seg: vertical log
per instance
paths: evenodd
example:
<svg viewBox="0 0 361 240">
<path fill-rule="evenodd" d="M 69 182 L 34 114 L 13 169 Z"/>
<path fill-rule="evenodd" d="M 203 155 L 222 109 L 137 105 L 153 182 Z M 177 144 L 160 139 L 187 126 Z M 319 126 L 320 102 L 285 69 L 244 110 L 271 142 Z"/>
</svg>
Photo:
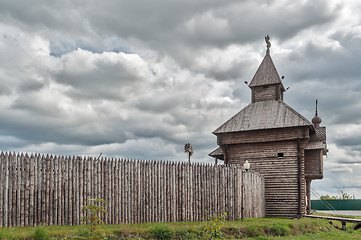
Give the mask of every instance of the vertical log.
<svg viewBox="0 0 361 240">
<path fill-rule="evenodd" d="M 58 220 L 59 214 L 58 216 L 59 210 L 59 195 L 58 197 L 59 191 L 59 160 L 60 156 L 54 158 L 54 214 L 53 219 L 54 217 L 53 223 L 56 225 L 58 225 Z"/>
<path fill-rule="evenodd" d="M 123 207 L 122 203 L 123 199 L 122 192 L 123 188 L 122 179 L 122 159 L 119 159 L 118 164 L 118 177 L 119 193 L 119 198 L 118 200 L 119 204 L 118 209 L 119 207 L 118 213 L 119 219 L 119 223 L 123 223 Z"/>
<path fill-rule="evenodd" d="M 117 195 L 117 189 L 116 166 L 116 159 L 113 158 L 112 161 L 112 223 L 115 224 L 116 224 L 117 220 L 116 221 L 117 211 L 117 198 L 116 193 Z"/>
<path fill-rule="evenodd" d="M 184 188 L 183 195 L 183 200 L 184 216 L 183 215 L 184 219 L 183 221 L 188 221 L 188 189 L 189 185 L 188 178 L 188 167 L 186 167 L 190 164 L 186 163 L 183 163 L 183 190 Z"/>
<path fill-rule="evenodd" d="M 150 161 L 146 161 L 145 182 L 146 182 L 145 187 L 145 193 L 146 191 L 145 198 L 145 205 L 146 203 L 145 212 L 145 222 L 150 222 L 149 208 L 150 190 L 151 186 L 150 185 Z"/>
<path fill-rule="evenodd" d="M 75 180 L 76 182 L 74 186 L 75 192 L 75 213 L 76 223 L 77 225 L 81 224 L 80 213 L 81 209 L 80 204 L 80 187 L 79 187 L 81 183 L 79 179 L 80 179 L 80 173 L 79 175 L 80 167 L 80 162 L 78 158 L 74 157 L 75 167 L 74 171 L 75 173 Z"/>
<path fill-rule="evenodd" d="M 119 168 L 118 170 L 119 164 L 118 166 L 119 162 L 118 159 L 115 159 L 114 166 L 114 199 L 114 203 L 115 211 L 114 210 L 115 217 L 115 224 L 119 224 L 120 223 L 119 220 Z"/>
<path fill-rule="evenodd" d="M 109 220 L 109 224 L 112 224 L 113 222 L 113 187 L 113 178 L 112 165 L 113 159 L 109 159 L 108 170 L 109 177 L 108 180 L 109 181 L 108 190 L 109 195 L 108 196 L 108 204 L 107 206 L 109 214 L 108 213 Z"/>
<path fill-rule="evenodd" d="M 204 191 L 203 182 L 203 166 L 204 165 L 200 164 L 197 166 L 199 167 L 198 172 L 198 189 L 199 205 L 198 214 L 201 221 L 204 220 L 208 216 L 205 216 L 203 210 L 204 202 L 203 189 Z"/>
<path fill-rule="evenodd" d="M 103 200 L 102 187 L 103 189 L 102 182 L 102 171 L 101 173 L 103 158 L 98 157 L 97 160 L 96 173 L 97 177 L 96 188 L 96 192 L 97 198 L 102 198 Z"/>
<path fill-rule="evenodd" d="M 112 224 L 113 223 L 112 219 L 113 215 L 112 213 L 113 209 L 113 191 L 112 187 L 113 183 L 112 179 L 113 175 L 112 168 L 112 159 L 109 159 L 108 162 L 108 166 L 107 171 L 109 175 L 108 180 L 109 183 L 108 188 L 108 204 L 107 206 L 109 214 L 107 214 L 108 216 L 108 224 Z"/>
<path fill-rule="evenodd" d="M 5 155 L 4 152 L 1 152 L 0 157 L 0 172 L 3 174 L 0 174 L 0 206 L 1 204 L 0 211 L 0 227 L 4 227 L 3 223 L 4 215 L 4 194 L 5 196 L 4 189 L 4 181 L 5 171 L 6 173 L 4 166 Z"/>
<path fill-rule="evenodd" d="M 144 163 L 142 160 L 139 165 L 138 172 L 138 193 L 137 199 L 138 199 L 137 203 L 138 207 L 138 216 L 137 223 L 141 223 L 142 221 L 143 216 L 143 212 L 144 204 L 143 206 L 144 200 L 143 202 L 143 197 L 142 197 L 144 192 L 142 187 L 144 184 L 143 177 L 144 167 Z"/>
<path fill-rule="evenodd" d="M 74 171 L 73 160 L 71 156 L 69 156 L 68 159 L 68 184 L 69 188 L 68 203 L 69 216 L 69 220 L 68 224 L 71 225 L 75 225 L 73 212 L 74 211 L 73 207 L 74 197 L 74 182 L 75 184 L 73 172 Z"/>
<path fill-rule="evenodd" d="M 13 176 L 13 160 L 15 153 L 9 155 L 9 163 L 8 168 L 9 173 L 8 188 L 8 202 L 6 202 L 8 210 L 7 214 L 8 216 L 8 225 L 6 226 L 12 227 L 12 217 L 11 213 L 13 212 L 13 203 L 12 205 L 13 197 L 13 179 L 15 179 L 11 176 Z"/>
<path fill-rule="evenodd" d="M 92 181 L 91 186 L 92 192 L 91 190 L 92 194 L 92 198 L 96 199 L 100 197 L 97 196 L 97 159 L 95 156 L 91 163 L 92 167 L 91 179 Z"/>
<path fill-rule="evenodd" d="M 149 217 L 149 222 L 153 222 L 153 204 L 154 196 L 153 198 L 154 190 L 154 180 L 153 182 L 154 176 L 153 164 L 151 161 L 149 164 L 150 169 L 149 172 L 149 183 L 150 189 L 148 197 L 149 207 L 148 212 L 150 219 Z"/>
<path fill-rule="evenodd" d="M 86 200 L 88 200 L 92 198 L 91 193 L 91 163 L 92 159 L 91 157 L 89 158 L 88 156 L 87 163 L 87 172 L 86 170 L 87 176 L 87 183 L 86 183 L 87 185 Z M 86 203 L 87 202 L 83 203 L 86 204 Z"/>
<path fill-rule="evenodd" d="M 44 206 L 45 210 L 43 211 L 45 214 L 43 222 L 43 224 L 48 225 L 49 225 L 49 220 L 50 200 L 50 161 L 51 163 L 53 156 L 52 158 L 52 155 L 47 158 L 46 158 L 43 175 L 44 173 L 44 199 L 45 203 Z"/>
<path fill-rule="evenodd" d="M 24 219 L 24 214 L 22 214 L 21 207 L 21 197 L 20 199 L 21 192 L 23 192 L 21 188 L 23 187 L 22 182 L 21 173 L 22 171 L 21 166 L 21 162 L 24 158 L 23 154 L 20 158 L 20 156 L 17 156 L 16 163 L 16 180 L 17 178 L 16 185 L 17 183 L 16 190 L 16 208 L 17 206 L 16 213 L 17 213 L 16 218 L 16 223 L 15 221 L 16 226 L 20 226 L 24 224 L 22 224 L 23 217 Z"/>
<path fill-rule="evenodd" d="M 75 156 L 73 156 L 72 159 L 72 164 L 73 188 L 73 200 L 72 198 L 73 224 L 75 225 L 79 225 L 79 218 L 78 211 L 79 211 L 77 203 L 78 201 L 78 180 L 77 169 L 78 165 Z"/>
<path fill-rule="evenodd" d="M 166 186 L 165 197 L 166 197 L 165 212 L 166 216 L 165 220 L 166 222 L 170 222 L 171 221 L 170 216 L 170 211 L 171 207 L 170 202 L 170 198 L 171 190 L 170 192 L 171 186 L 170 169 L 170 165 L 168 161 L 166 163 L 166 171 L 165 169 L 166 174 L 164 184 Z"/>
<path fill-rule="evenodd" d="M 160 179 L 159 183 L 160 187 L 160 207 L 159 205 L 160 211 L 160 220 L 161 222 L 165 222 L 164 213 L 164 201 L 166 196 L 165 195 L 165 190 L 164 192 L 165 186 L 164 181 L 165 163 L 163 162 L 158 162 L 159 167 L 160 171 Z"/>
<path fill-rule="evenodd" d="M 49 164 L 48 172 L 49 176 L 49 182 L 48 180 L 49 186 L 48 184 L 49 194 L 49 200 L 48 198 L 49 204 L 49 219 L 48 223 L 49 225 L 53 225 L 54 223 L 54 159 L 56 158 L 55 154 L 54 157 L 51 158 Z"/>
<path fill-rule="evenodd" d="M 62 220 L 64 225 L 69 225 L 69 201 L 68 203 L 69 195 L 69 183 L 68 168 L 69 160 L 68 156 L 65 156 L 63 160 L 63 181 L 62 185 L 63 205 L 63 215 Z"/>
<path fill-rule="evenodd" d="M 36 171 L 37 167 L 36 160 L 38 156 L 36 153 L 35 156 L 31 154 L 30 160 L 26 158 L 26 169 L 30 169 L 30 185 L 29 200 L 26 200 L 25 205 L 25 211 L 29 210 L 29 222 L 28 222 L 30 226 L 35 226 L 36 210 L 35 206 L 36 192 L 36 186 L 35 188 L 36 180 Z M 26 223 L 26 219 L 25 221 L 25 225 Z M 25 194 L 26 196 L 26 191 Z"/>
<path fill-rule="evenodd" d="M 38 170 L 37 165 L 38 154 L 34 154 L 30 160 L 31 173 L 30 192 L 31 196 L 29 210 L 30 212 L 29 225 L 34 226 L 36 225 L 37 213 L 37 168 Z"/>
<path fill-rule="evenodd" d="M 200 166 L 201 165 L 197 164 L 196 173 L 196 182 L 197 180 L 196 187 L 196 195 L 197 199 L 196 204 L 197 209 L 196 211 L 197 217 L 197 221 L 201 221 L 201 204 L 201 191 L 200 182 L 201 184 L 200 177 Z"/>
<path fill-rule="evenodd" d="M 103 174 L 104 193 L 103 198 L 106 202 L 109 202 L 109 194 L 108 187 L 109 183 L 108 176 L 109 176 L 108 171 L 108 163 L 109 165 L 108 159 L 104 159 L 104 166 L 102 170 Z M 108 223 L 108 215 L 107 213 L 104 217 L 104 221 L 107 225 Z"/>
<path fill-rule="evenodd" d="M 219 168 L 217 164 L 214 168 L 214 177 L 213 181 L 214 187 L 214 191 L 213 195 L 214 201 L 214 208 L 216 209 L 216 213 L 220 213 L 218 203 L 218 199 L 217 194 L 219 185 L 218 182 L 218 170 Z"/>
<path fill-rule="evenodd" d="M 79 210 L 80 221 L 83 222 L 84 212 L 81 210 L 84 204 L 84 188 L 85 184 L 84 177 L 84 160 L 82 157 L 78 156 L 77 159 L 79 163 L 79 199 L 79 206 L 80 212 Z"/>
<path fill-rule="evenodd" d="M 166 178 L 167 174 L 168 166 L 167 162 L 162 162 L 161 169 L 162 167 L 162 180 L 161 178 L 162 194 L 161 193 L 162 203 L 161 209 L 162 216 L 162 220 L 163 222 L 167 222 L 167 208 L 166 210 L 167 202 L 167 188 L 169 184 L 169 183 L 166 182 Z"/>
<path fill-rule="evenodd" d="M 169 163 L 169 176 L 171 185 L 169 187 L 169 207 L 169 216 L 170 222 L 174 222 L 175 213 L 174 209 L 176 209 L 175 202 L 174 204 L 175 194 L 175 187 L 174 170 L 174 163 L 170 162 Z"/>
<path fill-rule="evenodd" d="M 46 166 L 47 160 L 49 157 L 49 155 L 46 156 L 46 157 L 42 159 L 41 166 L 41 174 L 40 179 L 41 179 L 40 183 L 42 186 L 41 185 L 40 197 L 41 211 L 40 224 L 46 224 L 46 210 L 47 212 L 46 205 L 46 190 L 47 192 L 46 183 Z"/>
<path fill-rule="evenodd" d="M 148 162 L 146 161 L 144 162 L 143 179 L 143 197 L 142 195 L 143 203 L 143 211 L 142 213 L 143 217 L 143 221 L 141 222 L 147 222 L 148 214 L 147 216 L 148 210 L 148 202 L 147 200 L 149 188 L 148 187 L 148 173 L 149 175 L 148 168 Z"/>
<path fill-rule="evenodd" d="M 9 198 L 9 160 L 11 153 L 7 154 L 6 152 L 4 163 L 4 180 L 5 184 L 4 191 L 4 211 L 3 209 L 4 217 L 4 221 L 3 226 L 5 227 L 9 227 L 8 221 L 9 205 L 8 206 Z"/>
<path fill-rule="evenodd" d="M 133 210 L 134 220 L 133 218 L 134 223 L 138 223 L 139 221 L 139 213 L 140 209 L 139 204 L 139 194 L 140 176 L 140 169 L 141 161 L 138 160 L 134 162 L 133 185 L 133 195 L 134 199 L 133 202 L 133 206 L 134 212 Z"/>
<path fill-rule="evenodd" d="M 17 202 L 16 193 L 17 182 L 16 175 L 17 177 L 16 168 L 17 156 L 18 155 L 14 154 L 12 160 L 11 166 L 12 170 L 12 174 L 10 175 L 12 180 L 11 182 L 12 184 L 12 189 L 11 193 L 12 197 L 12 202 L 9 202 L 12 204 L 11 208 L 11 212 L 9 213 L 11 218 L 11 224 L 13 227 L 16 226 L 16 215 L 12 214 L 14 213 L 16 214 L 17 208 L 16 200 Z"/>
<path fill-rule="evenodd" d="M 144 161 L 143 170 L 142 174 L 143 178 L 142 181 L 143 179 L 142 187 L 143 185 L 142 192 L 143 190 L 142 195 L 142 222 L 146 222 L 147 220 L 147 197 L 148 193 L 147 182 L 147 177 L 148 165 L 147 161 Z"/>
<path fill-rule="evenodd" d="M 87 169 L 88 171 L 87 164 L 87 158 L 85 157 L 81 157 L 82 159 L 82 193 L 81 199 L 82 199 L 81 203 L 81 207 L 85 206 L 86 205 L 87 197 Z M 83 218 L 87 216 L 87 212 L 86 211 L 82 211 L 82 216 Z"/>
<path fill-rule="evenodd" d="M 14 206 L 13 202 L 14 182 L 14 159 L 16 156 L 14 152 L 11 156 L 9 164 L 9 203 L 8 201 L 9 209 L 8 217 L 9 219 L 9 226 L 11 227 L 15 226 L 13 224 L 13 215 L 11 214 L 13 211 Z"/>
<path fill-rule="evenodd" d="M 121 192 L 120 196 L 121 202 L 121 221 L 122 223 L 126 223 L 125 218 L 125 210 L 126 212 L 125 205 L 125 173 L 124 169 L 125 167 L 125 163 L 123 159 L 122 159 L 120 163 L 120 180 Z"/>
<path fill-rule="evenodd" d="M 131 164 L 131 160 L 127 160 L 126 165 L 126 202 L 127 214 L 126 219 L 127 217 L 127 223 L 132 223 L 131 220 L 131 202 L 130 204 L 131 198 Z"/>
<path fill-rule="evenodd" d="M 13 195 L 13 212 L 11 213 L 13 216 L 13 226 L 18 226 L 18 222 L 20 219 L 19 220 L 20 210 L 19 205 L 20 201 L 18 201 L 18 196 L 19 184 L 18 171 L 19 171 L 18 167 L 18 163 L 20 160 L 20 158 L 21 156 L 17 155 L 16 155 L 14 159 L 14 167 L 13 165 L 14 171 L 14 175 L 12 176 L 14 179 L 13 184 L 14 182 Z M 25 157 L 24 156 L 22 153 L 22 157 Z"/>
<path fill-rule="evenodd" d="M 153 163 L 154 175 L 153 180 L 154 180 L 153 201 L 153 209 L 155 210 L 153 213 L 153 222 L 159 222 L 159 215 L 160 195 L 159 176 L 159 170 L 158 166 L 160 166 L 154 162 Z"/>
<path fill-rule="evenodd" d="M 59 211 L 58 216 L 60 221 L 60 225 L 64 225 L 65 223 L 65 181 L 65 157 L 63 156 L 61 156 L 61 158 L 59 162 Z"/>
<path fill-rule="evenodd" d="M 40 154 L 36 154 L 34 158 L 34 172 L 33 170 L 34 176 L 34 188 L 33 207 L 33 226 L 34 226 L 38 225 L 39 209 L 38 199 L 39 193 L 39 183 L 38 179 L 39 177 L 40 167 L 39 167 L 41 155 Z"/>
<path fill-rule="evenodd" d="M 111 178 L 111 159 L 107 159 L 107 166 L 106 170 L 107 176 L 107 193 L 106 197 L 107 199 L 106 201 L 108 202 L 107 209 L 110 214 L 107 214 L 106 219 L 107 217 L 107 223 L 110 224 L 111 222 L 111 213 L 112 207 L 111 190 L 112 192 L 111 183 L 112 185 Z"/>
</svg>

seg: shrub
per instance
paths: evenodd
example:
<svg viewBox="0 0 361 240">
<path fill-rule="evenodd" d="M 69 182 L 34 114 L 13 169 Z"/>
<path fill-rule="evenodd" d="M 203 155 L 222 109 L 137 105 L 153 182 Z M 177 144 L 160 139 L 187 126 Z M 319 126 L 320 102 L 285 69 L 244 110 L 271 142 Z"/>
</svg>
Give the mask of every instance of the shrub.
<svg viewBox="0 0 361 240">
<path fill-rule="evenodd" d="M 69 236 L 64 239 L 80 240 L 81 239 L 93 240 L 100 239 L 109 239 L 115 237 L 115 235 L 111 233 L 106 233 L 99 225 L 105 223 L 100 219 L 104 214 L 108 214 L 104 206 L 101 206 L 101 204 L 106 205 L 107 203 L 103 199 L 100 198 L 96 199 L 88 199 L 85 206 L 82 207 L 82 209 L 85 213 L 85 215 L 82 219 L 82 223 L 84 224 L 85 228 L 84 230 L 75 236 Z"/>
<path fill-rule="evenodd" d="M 117 236 L 119 236 L 119 237 L 123 235 L 123 231 L 118 229 L 114 230 L 112 230 L 112 233 Z"/>
<path fill-rule="evenodd" d="M 176 230 L 174 234 L 174 238 L 178 240 L 186 240 L 197 239 L 197 235 L 195 233 L 184 230 Z"/>
<path fill-rule="evenodd" d="M 254 239 L 258 240 L 269 240 L 269 238 L 265 236 L 259 236 Z"/>
<path fill-rule="evenodd" d="M 202 230 L 204 234 L 207 239 L 223 239 L 223 235 L 225 234 L 221 230 L 224 225 L 224 223 L 227 213 L 225 212 L 226 213 L 215 215 L 210 217 L 208 221 L 204 222 L 204 226 L 203 226 Z"/>
<path fill-rule="evenodd" d="M 290 228 L 286 225 L 277 223 L 275 224 L 273 224 L 270 229 L 271 234 L 275 236 L 286 236 L 290 234 L 291 232 Z"/>
<path fill-rule="evenodd" d="M 262 235 L 262 231 L 258 226 L 254 225 L 250 225 L 245 228 L 245 234 L 249 237 L 257 237 L 261 235 Z"/>
<path fill-rule="evenodd" d="M 50 234 L 42 227 L 37 227 L 35 230 L 35 231 L 32 237 L 36 240 L 46 240 L 50 239 Z"/>
<path fill-rule="evenodd" d="M 0 240 L 5 239 L 6 239 L 4 234 L 1 232 L 0 233 Z"/>
<path fill-rule="evenodd" d="M 153 227 L 150 231 L 151 234 L 154 239 L 163 240 L 165 240 L 172 239 L 173 235 L 173 232 L 169 228 L 160 226 Z"/>
<path fill-rule="evenodd" d="M 83 224 L 84 224 L 88 225 L 90 233 L 96 230 L 98 226 L 96 225 L 104 223 L 100 218 L 100 216 L 104 215 L 104 213 L 108 214 L 108 212 L 106 211 L 104 206 L 100 206 L 99 204 L 103 204 L 105 205 L 108 203 L 103 200 L 104 199 L 98 198 L 100 199 L 88 199 L 85 206 L 82 207 L 82 210 L 86 212 L 87 216 L 82 217 Z"/>
</svg>

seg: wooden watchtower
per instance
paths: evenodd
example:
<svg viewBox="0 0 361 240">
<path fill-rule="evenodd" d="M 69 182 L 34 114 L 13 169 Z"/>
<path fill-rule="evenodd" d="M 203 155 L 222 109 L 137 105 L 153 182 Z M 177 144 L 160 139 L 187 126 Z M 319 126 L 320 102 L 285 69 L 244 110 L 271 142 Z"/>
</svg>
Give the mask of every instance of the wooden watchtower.
<svg viewBox="0 0 361 240">
<path fill-rule="evenodd" d="M 209 155 L 223 161 L 227 164 L 244 164 L 247 159 L 252 169 L 264 175 L 265 179 L 266 216 L 281 217 L 299 217 L 305 215 L 310 209 L 310 190 L 311 180 L 323 178 L 323 155 L 327 154 L 326 135 L 326 127 L 320 127 L 321 119 L 318 115 L 316 102 L 316 113 L 312 123 L 288 105 L 283 101 L 284 87 L 270 55 L 270 49 L 269 37 L 266 36 L 267 52 L 262 62 L 248 86 L 251 90 L 251 103 L 236 114 L 213 132 L 217 137 L 218 148 Z"/>
</svg>

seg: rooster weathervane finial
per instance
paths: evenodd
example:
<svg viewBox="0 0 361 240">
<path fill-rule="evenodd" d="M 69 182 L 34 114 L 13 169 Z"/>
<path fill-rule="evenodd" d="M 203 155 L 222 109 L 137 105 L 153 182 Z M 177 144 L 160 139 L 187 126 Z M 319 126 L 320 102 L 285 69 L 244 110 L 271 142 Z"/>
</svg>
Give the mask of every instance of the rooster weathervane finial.
<svg viewBox="0 0 361 240">
<path fill-rule="evenodd" d="M 268 35 L 266 36 L 265 37 L 265 41 L 267 45 L 267 52 L 269 55 L 270 50 L 269 50 L 271 46 L 270 39 L 269 35 Z"/>
</svg>

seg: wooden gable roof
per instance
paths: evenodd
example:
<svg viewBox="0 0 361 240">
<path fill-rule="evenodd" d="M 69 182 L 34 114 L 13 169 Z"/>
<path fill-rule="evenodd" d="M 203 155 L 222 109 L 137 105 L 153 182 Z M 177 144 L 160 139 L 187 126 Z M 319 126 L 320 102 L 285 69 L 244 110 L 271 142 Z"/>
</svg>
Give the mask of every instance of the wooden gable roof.
<svg viewBox="0 0 361 240">
<path fill-rule="evenodd" d="M 218 134 L 222 133 L 243 131 L 256 130 L 266 129 L 283 128 L 289 127 L 308 126 L 313 126 L 312 123 L 292 108 L 286 104 L 282 101 L 272 100 L 264 101 L 252 103 L 247 106 L 240 111 L 213 132 L 213 134 Z"/>
</svg>

